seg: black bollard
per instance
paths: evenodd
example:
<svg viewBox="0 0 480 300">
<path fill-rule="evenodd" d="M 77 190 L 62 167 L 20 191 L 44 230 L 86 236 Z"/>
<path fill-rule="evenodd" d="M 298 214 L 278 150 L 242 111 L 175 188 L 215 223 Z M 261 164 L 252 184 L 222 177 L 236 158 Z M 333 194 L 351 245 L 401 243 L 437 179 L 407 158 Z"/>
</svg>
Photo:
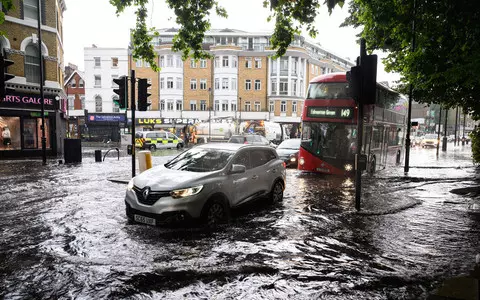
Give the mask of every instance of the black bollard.
<svg viewBox="0 0 480 300">
<path fill-rule="evenodd" d="M 101 150 L 95 150 L 95 162 L 102 162 L 102 157 Z"/>
</svg>

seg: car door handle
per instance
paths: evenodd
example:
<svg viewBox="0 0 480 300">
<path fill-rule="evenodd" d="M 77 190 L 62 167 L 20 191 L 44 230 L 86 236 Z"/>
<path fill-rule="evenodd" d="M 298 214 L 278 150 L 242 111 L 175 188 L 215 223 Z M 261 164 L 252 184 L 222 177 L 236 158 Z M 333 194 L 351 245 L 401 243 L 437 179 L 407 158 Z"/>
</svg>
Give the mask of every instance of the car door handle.
<svg viewBox="0 0 480 300">
<path fill-rule="evenodd" d="M 252 178 L 253 179 L 255 180 L 258 179 L 258 175 L 253 175 Z"/>
</svg>

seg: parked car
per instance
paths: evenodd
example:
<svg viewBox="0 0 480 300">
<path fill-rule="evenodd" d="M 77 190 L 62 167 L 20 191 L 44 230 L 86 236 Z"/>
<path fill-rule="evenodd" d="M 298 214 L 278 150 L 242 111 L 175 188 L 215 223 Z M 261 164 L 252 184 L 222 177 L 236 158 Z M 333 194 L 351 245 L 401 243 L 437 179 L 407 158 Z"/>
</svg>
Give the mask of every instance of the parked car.
<svg viewBox="0 0 480 300">
<path fill-rule="evenodd" d="M 285 163 L 277 156 L 276 150 L 266 146 L 258 146 L 230 143 L 209 143 L 192 148 L 180 154 L 165 164 L 145 171 L 131 180 L 127 187 L 125 202 L 126 206 L 126 215 L 130 221 L 154 225 L 191 218 L 203 220 L 210 224 L 215 224 L 227 221 L 231 209 L 260 198 L 266 198 L 269 202 L 274 203 L 282 200 L 286 181 Z"/>
<path fill-rule="evenodd" d="M 174 134 L 166 131 L 140 131 L 135 133 L 135 147 L 143 149 L 148 149 L 154 151 L 157 149 L 162 149 L 175 148 L 180 149 L 184 147 L 184 141 L 178 137 Z"/>
<path fill-rule="evenodd" d="M 301 139 L 300 139 L 294 138 L 296 139 L 289 139 L 282 142 L 276 149 L 277 152 L 280 158 L 285 162 L 287 167 L 297 167 L 298 165 L 298 156 L 300 145 Z"/>
<path fill-rule="evenodd" d="M 432 147 L 436 147 L 438 143 L 438 135 L 436 134 L 426 134 L 422 140 L 421 143 L 422 148 Z"/>
<path fill-rule="evenodd" d="M 229 143 L 249 144 L 256 145 L 267 145 L 274 146 L 274 144 L 272 143 L 267 139 L 263 136 L 258 134 L 242 134 L 240 135 L 232 135 L 228 142 Z"/>
</svg>

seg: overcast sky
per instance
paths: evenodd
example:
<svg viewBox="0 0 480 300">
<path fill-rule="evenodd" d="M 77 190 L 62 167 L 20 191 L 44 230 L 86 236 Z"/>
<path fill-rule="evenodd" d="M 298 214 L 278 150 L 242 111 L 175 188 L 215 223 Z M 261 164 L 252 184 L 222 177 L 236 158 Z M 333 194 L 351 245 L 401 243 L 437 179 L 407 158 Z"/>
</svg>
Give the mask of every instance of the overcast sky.
<svg viewBox="0 0 480 300">
<path fill-rule="evenodd" d="M 127 47 L 129 42 L 129 30 L 135 26 L 135 19 L 134 10 L 130 9 L 122 13 L 118 18 L 115 14 L 115 10 L 108 0 L 65 0 L 67 9 L 64 15 L 64 56 L 66 64 L 70 63 L 77 64 L 82 71 L 84 63 L 83 48 L 94 44 L 100 47 Z M 336 7 L 330 16 L 323 4 L 320 14 L 317 16 L 315 24 L 319 32 L 315 40 L 321 43 L 322 47 L 338 55 L 354 61 L 359 54 L 359 46 L 356 42 L 355 36 L 359 29 L 339 27 L 348 13 L 347 4 L 342 8 Z M 259 31 L 273 31 L 274 23 L 266 21 L 270 10 L 263 8 L 262 0 L 218 0 L 226 9 L 229 16 L 227 19 L 218 17 L 213 13 L 211 20 L 213 28 L 228 28 L 254 32 Z M 178 27 L 174 21 L 174 14 L 166 5 L 164 0 L 150 0 L 148 26 L 157 28 Z M 388 74 L 383 70 L 383 66 L 380 61 L 377 76 L 377 81 L 393 81 L 400 77 L 396 74 Z"/>
</svg>

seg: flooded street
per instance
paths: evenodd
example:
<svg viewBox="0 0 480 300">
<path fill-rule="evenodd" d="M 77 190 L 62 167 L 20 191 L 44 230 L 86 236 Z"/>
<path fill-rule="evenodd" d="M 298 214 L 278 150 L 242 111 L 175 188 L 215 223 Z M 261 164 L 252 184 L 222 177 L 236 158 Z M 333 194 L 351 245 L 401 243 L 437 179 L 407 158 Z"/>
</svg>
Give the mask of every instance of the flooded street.
<svg viewBox="0 0 480 300">
<path fill-rule="evenodd" d="M 473 268 L 475 254 L 480 253 L 480 217 L 468 213 L 469 205 L 480 202 L 478 198 L 450 193 L 451 189 L 475 186 L 477 172 L 471 160 L 470 146 L 458 147 L 449 144 L 449 149 L 436 160 L 436 149 L 412 149 L 409 175 L 405 175 L 401 165 L 363 178 L 362 209 L 358 214 L 355 210 L 355 187 L 352 179 L 301 173 L 293 169 L 287 170 L 287 185 L 283 202 L 274 206 L 256 203 L 236 212 L 231 223 L 212 230 L 196 225 L 156 227 L 128 224 L 125 214 L 125 186 L 108 180 L 113 177 L 128 177 L 131 173 L 131 158 L 123 156 L 118 160 L 114 155 L 97 164 L 92 156 L 85 157 L 80 165 L 62 165 L 53 160 L 45 167 L 38 161 L 0 161 L 0 297 L 7 299 L 56 299 L 61 298 L 110 299 L 232 299 L 423 299 L 446 278 L 466 273 Z M 174 151 L 154 155 L 153 165 L 159 165 L 178 152 Z"/>
</svg>

